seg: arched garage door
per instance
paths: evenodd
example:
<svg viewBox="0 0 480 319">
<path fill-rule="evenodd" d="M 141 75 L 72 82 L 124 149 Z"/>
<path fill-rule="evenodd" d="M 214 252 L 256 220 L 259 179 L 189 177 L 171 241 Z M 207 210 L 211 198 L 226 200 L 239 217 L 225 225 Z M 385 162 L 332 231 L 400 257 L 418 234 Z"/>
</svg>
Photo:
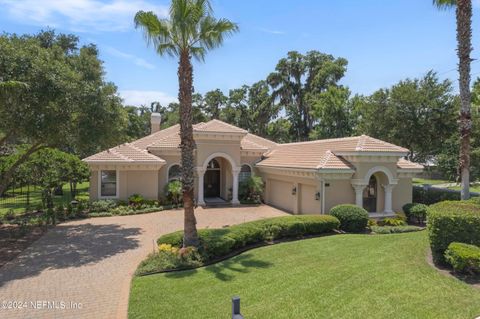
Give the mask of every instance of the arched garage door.
<svg viewBox="0 0 480 319">
<path fill-rule="evenodd" d="M 269 195 L 269 204 L 273 206 L 281 209 L 291 213 L 293 212 L 293 208 L 294 202 L 292 192 L 293 183 L 276 180 L 270 180 Z"/>
</svg>

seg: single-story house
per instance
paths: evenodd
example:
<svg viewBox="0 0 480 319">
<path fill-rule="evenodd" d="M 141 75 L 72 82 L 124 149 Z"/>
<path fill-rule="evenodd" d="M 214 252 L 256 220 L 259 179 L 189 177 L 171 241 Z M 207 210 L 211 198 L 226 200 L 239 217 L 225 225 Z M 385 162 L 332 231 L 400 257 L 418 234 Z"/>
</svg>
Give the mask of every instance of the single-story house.
<svg viewBox="0 0 480 319">
<path fill-rule="evenodd" d="M 404 159 L 409 150 L 365 135 L 360 136 L 281 144 L 269 140 L 250 133 L 245 130 L 218 120 L 194 124 L 193 131 L 196 147 L 196 167 L 195 194 L 198 205 L 207 205 L 211 202 L 226 201 L 234 205 L 239 204 L 239 183 L 253 174 L 261 176 L 265 184 L 264 200 L 268 204 L 294 214 L 326 214 L 333 206 L 344 203 L 352 203 L 363 207 L 373 214 L 379 213 L 388 215 L 401 210 L 403 205 L 412 201 L 412 177 L 422 172 L 423 166 Z M 104 199 L 126 199 L 133 194 L 140 194 L 149 199 L 158 199 L 164 196 L 165 184 L 180 177 L 179 124 L 160 131 L 160 115 L 153 113 L 151 121 L 151 134 L 138 140 L 111 148 L 84 159 L 91 169 L 90 186 L 90 196 L 91 200 Z"/>
</svg>

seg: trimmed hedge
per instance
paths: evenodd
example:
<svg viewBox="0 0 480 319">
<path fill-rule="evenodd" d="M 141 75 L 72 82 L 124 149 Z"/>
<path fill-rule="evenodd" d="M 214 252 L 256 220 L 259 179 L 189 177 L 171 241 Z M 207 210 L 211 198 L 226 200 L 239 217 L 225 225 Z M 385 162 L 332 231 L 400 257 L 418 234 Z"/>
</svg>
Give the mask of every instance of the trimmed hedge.
<svg viewBox="0 0 480 319">
<path fill-rule="evenodd" d="M 480 206 L 470 201 L 447 201 L 431 205 L 428 209 L 428 221 L 427 226 L 432 254 L 436 262 L 445 263 L 444 253 L 452 242 L 459 242 L 476 245 L 480 245 Z"/>
<path fill-rule="evenodd" d="M 233 251 L 241 249 L 247 246 L 264 242 L 285 238 L 296 238 L 304 236 L 324 234 L 332 232 L 340 226 L 338 219 L 332 216 L 324 215 L 317 215 L 315 216 L 293 216 L 279 217 L 249 222 L 220 229 L 202 229 L 198 231 L 201 245 L 199 250 L 204 257 L 206 261 L 224 256 Z M 181 247 L 183 243 L 183 230 L 161 236 L 157 241 L 157 244 L 169 244 L 176 247 Z"/>
<path fill-rule="evenodd" d="M 480 273 L 480 247 L 473 245 L 466 244 L 457 242 L 452 242 L 448 247 L 445 253 L 445 258 L 447 262 L 451 265 L 456 272 L 467 273 L 473 274 L 474 273 Z"/>
<path fill-rule="evenodd" d="M 349 204 L 344 204 L 335 206 L 331 209 L 329 214 L 337 218 L 340 222 L 340 229 L 341 229 L 347 232 L 360 232 L 364 231 L 367 226 L 369 217 L 368 212 L 364 209 L 355 205 Z"/>
<path fill-rule="evenodd" d="M 446 201 L 456 201 L 460 200 L 460 191 L 440 188 L 430 187 L 426 188 L 421 186 L 413 186 L 413 203 L 421 203 L 427 205 L 431 205 L 439 202 Z M 477 194 L 471 194 L 472 198 L 478 196 Z"/>
<path fill-rule="evenodd" d="M 426 217 L 428 206 L 424 204 L 418 203 L 407 203 L 409 204 L 405 204 L 402 208 L 409 221 L 412 221 L 413 218 L 416 218 L 419 223 L 424 222 Z"/>
</svg>

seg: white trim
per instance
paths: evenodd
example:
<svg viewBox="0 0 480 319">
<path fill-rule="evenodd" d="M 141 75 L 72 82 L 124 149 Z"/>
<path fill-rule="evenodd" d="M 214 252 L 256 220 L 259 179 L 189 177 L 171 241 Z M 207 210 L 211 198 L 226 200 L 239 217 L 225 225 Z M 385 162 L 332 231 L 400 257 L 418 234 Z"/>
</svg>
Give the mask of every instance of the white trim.
<svg viewBox="0 0 480 319">
<path fill-rule="evenodd" d="M 97 189 L 97 198 L 100 199 L 117 199 L 119 198 L 119 194 L 120 188 L 119 189 L 120 181 L 120 177 L 119 170 L 117 169 L 100 169 L 102 170 L 98 170 L 97 177 L 98 182 Z M 114 196 L 102 196 L 101 193 L 101 173 L 102 171 L 106 171 L 108 170 L 115 170 L 116 174 L 116 195 Z"/>
<path fill-rule="evenodd" d="M 213 153 L 207 157 L 202 166 L 205 169 L 207 169 L 208 163 L 213 159 L 217 157 L 222 157 L 226 159 L 230 162 L 232 169 L 238 168 L 237 167 L 236 163 L 231 156 L 225 153 L 221 152 L 215 152 L 217 153 Z"/>
<path fill-rule="evenodd" d="M 395 151 L 391 152 L 373 151 L 332 151 L 335 155 L 342 156 L 384 156 L 388 157 L 392 156 L 397 157 L 402 157 L 407 156 L 409 152 L 407 151 Z"/>
<path fill-rule="evenodd" d="M 394 178 L 392 172 L 387 168 L 383 166 L 377 166 L 373 167 L 368 171 L 363 179 L 364 184 L 367 185 L 369 184 L 369 180 L 372 175 L 378 172 L 383 172 L 387 177 L 390 185 L 391 184 L 397 184 L 398 180 Z"/>
<path fill-rule="evenodd" d="M 171 164 L 167 167 L 166 181 L 167 185 L 170 181 L 169 176 L 169 170 L 170 170 L 172 166 L 177 165 L 180 167 L 181 170 L 181 166 L 180 163 L 176 162 L 175 162 Z"/>
</svg>

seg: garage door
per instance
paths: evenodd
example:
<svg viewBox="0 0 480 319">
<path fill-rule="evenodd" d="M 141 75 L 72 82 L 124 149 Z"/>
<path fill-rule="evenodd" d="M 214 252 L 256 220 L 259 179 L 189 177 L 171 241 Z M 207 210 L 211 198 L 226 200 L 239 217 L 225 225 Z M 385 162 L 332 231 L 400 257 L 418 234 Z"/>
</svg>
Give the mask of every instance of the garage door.
<svg viewBox="0 0 480 319">
<path fill-rule="evenodd" d="M 293 212 L 293 205 L 294 203 L 292 193 L 291 195 L 293 185 L 292 183 L 276 180 L 270 180 L 269 195 L 269 204 L 275 207 L 277 207 L 291 213 Z"/>
<path fill-rule="evenodd" d="M 320 214 L 320 201 L 315 199 L 316 187 L 311 185 L 301 184 L 300 187 L 300 214 Z"/>
</svg>

